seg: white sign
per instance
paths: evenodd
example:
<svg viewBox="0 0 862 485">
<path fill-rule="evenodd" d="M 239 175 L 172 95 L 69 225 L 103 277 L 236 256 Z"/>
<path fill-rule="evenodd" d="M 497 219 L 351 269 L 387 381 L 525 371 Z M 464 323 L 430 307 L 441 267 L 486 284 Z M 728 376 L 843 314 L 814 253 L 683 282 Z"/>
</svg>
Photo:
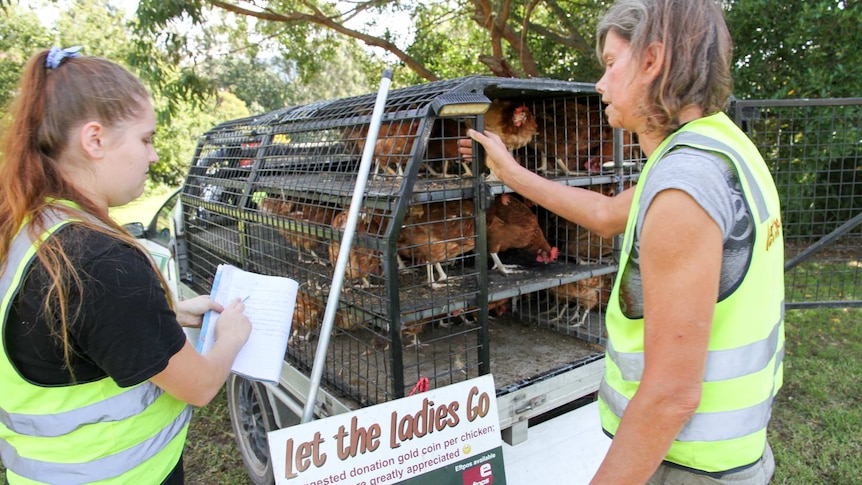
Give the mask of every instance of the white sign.
<svg viewBox="0 0 862 485">
<path fill-rule="evenodd" d="M 485 375 L 477 378 L 399 399 L 268 433 L 269 445 L 276 483 L 282 485 L 328 485 L 336 483 L 360 485 L 382 485 L 400 483 L 424 484 L 487 485 L 506 483 L 495 389 L 492 375 Z"/>
</svg>

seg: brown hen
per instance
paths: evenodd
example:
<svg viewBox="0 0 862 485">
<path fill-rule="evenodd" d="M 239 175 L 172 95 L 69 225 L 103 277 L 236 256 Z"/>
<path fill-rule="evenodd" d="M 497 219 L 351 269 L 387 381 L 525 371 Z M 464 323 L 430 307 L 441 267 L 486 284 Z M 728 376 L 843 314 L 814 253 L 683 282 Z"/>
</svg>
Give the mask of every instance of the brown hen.
<svg viewBox="0 0 862 485">
<path fill-rule="evenodd" d="M 370 216 L 367 211 L 360 209 L 354 234 L 354 240 L 349 252 L 349 257 L 345 272 L 345 278 L 350 282 L 358 282 L 360 288 L 369 288 L 379 285 L 372 285 L 369 279 L 369 275 L 381 275 L 382 271 L 381 264 L 382 264 L 380 252 L 362 246 L 357 243 L 358 238 L 371 235 L 379 235 L 380 229 L 378 220 Z M 349 208 L 336 214 L 332 222 L 332 228 L 339 231 L 345 231 L 349 213 Z M 340 249 L 340 241 L 332 240 L 329 245 L 328 252 L 330 262 L 335 266 Z"/>
<path fill-rule="evenodd" d="M 611 132 L 609 137 L 604 139 L 597 145 L 593 145 L 590 149 L 589 157 L 585 164 L 585 168 L 590 172 L 594 173 L 609 168 L 613 168 L 614 158 L 614 147 L 612 130 L 608 128 Z M 641 158 L 635 135 L 631 132 L 626 130 L 622 130 L 622 154 L 621 161 L 624 166 L 632 165 Z"/>
<path fill-rule="evenodd" d="M 291 341 L 298 340 L 303 340 L 307 341 L 313 331 L 319 328 L 325 315 L 325 310 L 326 302 L 315 296 L 303 291 L 298 292 L 292 323 Z M 334 323 L 335 327 L 340 329 L 347 330 L 352 329 L 354 325 L 343 310 L 340 309 L 336 311 Z M 301 336 L 297 333 L 301 329 L 305 330 L 305 334 Z"/>
<path fill-rule="evenodd" d="M 489 301 L 488 306 L 488 310 L 490 315 L 499 317 L 505 315 L 509 308 L 509 298 L 504 298 L 496 300 Z"/>
<path fill-rule="evenodd" d="M 560 218 L 561 224 L 567 240 L 566 249 L 568 255 L 577 255 L 579 264 L 585 264 L 592 261 L 601 263 L 603 259 L 611 257 L 613 253 L 613 237 L 603 237 L 594 232 L 569 221 Z M 616 184 L 602 184 L 588 187 L 591 190 L 597 191 L 607 196 L 616 196 Z M 633 180 L 626 180 L 623 185 L 624 190 L 636 184 Z"/>
<path fill-rule="evenodd" d="M 401 256 L 425 263 L 428 283 L 434 288 L 440 288 L 446 285 L 440 283 L 446 281 L 449 277 L 442 268 L 443 263 L 475 249 L 474 203 L 469 200 L 455 200 L 413 206 L 405 217 L 397 242 L 398 252 Z M 433 277 L 435 268 L 437 272 L 437 278 Z"/>
<path fill-rule="evenodd" d="M 510 100 L 494 99 L 484 117 L 484 130 L 493 132 L 499 136 L 510 153 L 529 144 L 537 132 L 537 121 L 533 113 L 525 104 Z M 498 182 L 499 180 L 492 171 L 485 179 L 489 182 Z"/>
<path fill-rule="evenodd" d="M 413 321 L 401 321 L 401 332 L 402 338 L 407 337 L 411 337 L 412 343 L 408 346 L 419 346 L 421 343 L 419 339 L 419 336 L 425 328 L 427 324 L 432 322 L 436 317 L 428 317 Z"/>
<path fill-rule="evenodd" d="M 510 298 L 504 298 L 495 300 L 488 301 L 488 313 L 491 318 L 504 316 L 509 311 L 510 305 Z M 465 308 L 453 310 L 449 316 L 457 319 L 461 323 L 471 325 L 475 323 L 474 317 L 476 316 L 478 308 L 474 306 L 470 306 Z M 452 319 L 445 321 L 441 321 L 440 326 L 447 328 L 453 325 Z"/>
<path fill-rule="evenodd" d="M 591 311 L 603 303 L 603 288 L 607 279 L 603 276 L 595 276 L 575 281 L 547 289 L 548 293 L 554 297 L 552 301 L 553 309 L 557 310 L 557 314 L 549 321 L 558 321 L 564 318 L 569 327 L 579 327 L 583 325 Z M 575 304 L 575 308 L 571 308 L 571 304 Z"/>
<path fill-rule="evenodd" d="M 315 248 L 323 242 L 321 238 L 314 235 L 314 226 L 329 226 L 338 209 L 332 206 L 321 205 L 314 203 L 305 203 L 271 197 L 266 197 L 259 202 L 258 206 L 262 214 L 279 217 L 286 219 L 301 222 L 301 226 L 294 225 L 294 229 L 279 226 L 278 231 L 283 235 L 290 245 L 299 249 L 299 262 L 312 262 L 322 264 L 327 264 L 315 253 Z M 303 251 L 311 255 L 314 259 L 310 260 L 303 259 Z"/>
<path fill-rule="evenodd" d="M 571 100 L 560 100 L 545 106 L 547 107 L 536 115 L 540 128 L 536 136 L 535 145 L 544 155 L 538 171 L 547 171 L 547 158 L 554 158 L 556 169 L 568 175 L 575 174 L 585 171 L 601 171 L 601 162 L 596 166 L 589 163 L 592 155 L 600 153 L 604 144 L 609 144 L 612 155 L 613 145 L 612 128 L 604 121 L 602 111 Z"/>
<path fill-rule="evenodd" d="M 519 199 L 508 194 L 502 194 L 495 199 L 493 204 L 486 214 L 488 250 L 494 263 L 494 269 L 505 275 L 516 271 L 517 265 L 504 265 L 497 254 L 510 249 L 522 249 L 532 252 L 536 255 L 536 261 L 544 263 L 555 261 L 558 255 L 558 248 L 550 246 L 543 233 L 538 221 L 538 217 Z"/>
<path fill-rule="evenodd" d="M 419 127 L 419 121 L 401 121 L 383 122 L 380 127 L 375 145 L 374 156 L 375 165 L 373 173 L 378 175 L 382 171 L 394 175 L 403 175 L 405 166 L 409 160 Z M 362 154 L 369 131 L 369 125 L 358 125 L 346 129 L 342 135 L 343 139 L 350 145 L 355 145 L 357 153 Z"/>
<path fill-rule="evenodd" d="M 322 303 L 317 298 L 310 296 L 304 292 L 299 292 L 296 300 L 292 323 L 292 332 L 291 341 L 297 339 L 308 340 L 312 332 L 319 327 L 323 317 L 324 308 Z M 305 329 L 305 334 L 301 337 L 298 332 L 301 329 Z"/>
<path fill-rule="evenodd" d="M 449 174 L 449 168 L 450 162 L 455 161 L 461 165 L 462 169 L 461 177 L 471 177 L 473 173 L 468 163 L 461 158 L 458 143 L 459 139 L 465 137 L 467 126 L 465 122 L 447 118 L 440 118 L 434 122 L 428 143 L 424 165 L 426 170 L 434 176 L 446 178 L 460 176 L 456 174 Z M 434 167 L 440 167 L 439 171 Z"/>
<path fill-rule="evenodd" d="M 525 104 L 510 100 L 494 99 L 484 117 L 484 129 L 498 135 L 510 152 L 525 146 L 532 140 L 537 131 L 537 122 L 535 116 Z"/>
</svg>

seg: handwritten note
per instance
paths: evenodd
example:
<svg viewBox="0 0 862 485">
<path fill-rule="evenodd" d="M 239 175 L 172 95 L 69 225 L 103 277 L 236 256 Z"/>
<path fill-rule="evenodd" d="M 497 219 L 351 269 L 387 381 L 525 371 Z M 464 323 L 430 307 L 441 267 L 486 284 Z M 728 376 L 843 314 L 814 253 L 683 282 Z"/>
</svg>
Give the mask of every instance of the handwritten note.
<svg viewBox="0 0 862 485">
<path fill-rule="evenodd" d="M 278 381 L 285 351 L 288 343 L 299 285 L 296 281 L 285 277 L 263 275 L 242 270 L 232 265 L 219 265 L 210 297 L 224 306 L 236 299 L 245 299 L 245 314 L 252 323 L 252 330 L 248 340 L 233 363 L 232 371 L 251 379 L 273 382 Z M 215 331 L 220 313 L 208 312 L 204 317 L 200 340 L 197 347 L 199 352 L 204 354 L 210 350 L 215 341 Z"/>
</svg>

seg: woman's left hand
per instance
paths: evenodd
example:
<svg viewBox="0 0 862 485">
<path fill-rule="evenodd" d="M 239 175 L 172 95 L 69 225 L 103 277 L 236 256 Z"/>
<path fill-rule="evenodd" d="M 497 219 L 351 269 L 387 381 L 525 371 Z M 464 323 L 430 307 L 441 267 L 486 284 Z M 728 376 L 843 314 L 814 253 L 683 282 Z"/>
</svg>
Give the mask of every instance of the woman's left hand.
<svg viewBox="0 0 862 485">
<path fill-rule="evenodd" d="M 177 321 L 184 327 L 200 328 L 202 324 L 203 316 L 207 311 L 212 310 L 220 313 L 224 311 L 224 307 L 206 295 L 202 295 L 197 297 L 181 301 L 176 304 Z"/>
</svg>

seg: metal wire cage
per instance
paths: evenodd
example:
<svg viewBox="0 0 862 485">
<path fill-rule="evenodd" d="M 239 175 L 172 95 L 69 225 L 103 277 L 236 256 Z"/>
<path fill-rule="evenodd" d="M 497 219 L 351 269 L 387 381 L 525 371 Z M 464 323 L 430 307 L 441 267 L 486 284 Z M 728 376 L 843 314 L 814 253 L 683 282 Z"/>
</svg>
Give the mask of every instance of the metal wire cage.
<svg viewBox="0 0 862 485">
<path fill-rule="evenodd" d="M 301 282 L 286 363 L 306 373 L 314 362 L 315 341 L 334 276 L 344 278 L 322 382 L 330 390 L 362 407 L 402 397 L 423 377 L 434 388 L 492 372 L 501 395 L 598 358 L 605 342 L 603 312 L 616 270 L 613 239 L 602 239 L 524 200 L 487 176 L 481 156 L 462 160 L 457 144 L 469 128 L 486 129 L 500 105 L 528 112 L 535 125 L 524 143 L 511 151 L 522 164 L 561 183 L 612 193 L 635 181 L 642 157 L 632 136 L 609 129 L 594 85 L 537 79 L 520 80 L 473 76 L 393 90 L 388 97 L 373 152 L 373 165 L 364 193 L 344 275 L 333 275 L 375 101 L 374 94 L 316 102 L 221 124 L 202 135 L 183 189 L 182 201 L 187 261 L 183 279 L 199 292 L 208 293 L 218 264 L 229 263 L 258 273 L 288 276 Z M 526 244 L 512 241 L 528 228 L 540 237 Z"/>
</svg>

